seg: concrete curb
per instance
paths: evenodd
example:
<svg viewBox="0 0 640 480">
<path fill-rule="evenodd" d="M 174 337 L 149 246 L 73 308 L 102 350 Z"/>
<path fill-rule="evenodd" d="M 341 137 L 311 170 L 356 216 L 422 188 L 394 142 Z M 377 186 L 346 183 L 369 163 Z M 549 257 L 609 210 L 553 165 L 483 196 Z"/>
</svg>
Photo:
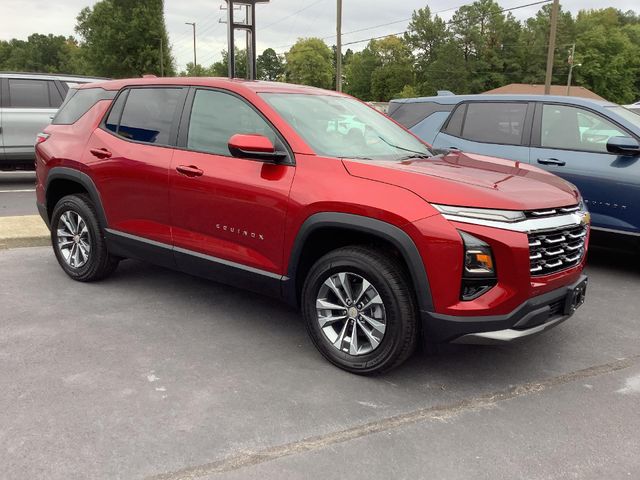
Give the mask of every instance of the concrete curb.
<svg viewBox="0 0 640 480">
<path fill-rule="evenodd" d="M 45 246 L 50 244 L 50 234 L 48 229 L 39 215 L 30 215 L 28 216 L 22 216 L 0 217 L 0 249 L 4 249 L 22 247 Z"/>
</svg>

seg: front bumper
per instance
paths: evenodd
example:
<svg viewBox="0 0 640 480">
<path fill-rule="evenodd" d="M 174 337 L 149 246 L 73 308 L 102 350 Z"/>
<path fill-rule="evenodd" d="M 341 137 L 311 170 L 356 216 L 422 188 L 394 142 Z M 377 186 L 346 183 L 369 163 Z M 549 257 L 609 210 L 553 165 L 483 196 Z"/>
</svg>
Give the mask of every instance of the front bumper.
<svg viewBox="0 0 640 480">
<path fill-rule="evenodd" d="M 527 300 L 509 314 L 496 316 L 452 316 L 422 311 L 423 331 L 428 341 L 440 343 L 444 342 L 482 344 L 500 344 L 513 342 L 536 335 L 557 325 L 569 318 L 582 303 L 587 281 L 586 275 L 581 275 L 576 282 Z M 576 293 L 582 297 L 576 298 Z"/>
</svg>

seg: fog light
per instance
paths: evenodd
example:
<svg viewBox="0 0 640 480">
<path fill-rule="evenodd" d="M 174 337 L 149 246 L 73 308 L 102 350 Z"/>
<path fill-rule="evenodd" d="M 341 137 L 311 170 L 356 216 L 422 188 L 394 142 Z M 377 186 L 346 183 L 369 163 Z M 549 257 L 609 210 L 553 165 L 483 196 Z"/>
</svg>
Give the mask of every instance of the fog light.
<svg viewBox="0 0 640 480">
<path fill-rule="evenodd" d="M 487 292 L 497 283 L 495 265 L 490 246 L 481 240 L 465 232 L 460 232 L 465 248 L 464 257 L 464 267 L 461 292 L 461 299 L 465 301 L 472 300 Z"/>
</svg>

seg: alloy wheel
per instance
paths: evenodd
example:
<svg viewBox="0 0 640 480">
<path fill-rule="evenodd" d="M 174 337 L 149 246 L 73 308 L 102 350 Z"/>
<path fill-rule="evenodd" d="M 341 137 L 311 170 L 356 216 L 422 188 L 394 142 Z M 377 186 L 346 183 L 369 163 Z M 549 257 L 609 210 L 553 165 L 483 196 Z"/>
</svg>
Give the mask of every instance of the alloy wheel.
<svg viewBox="0 0 640 480">
<path fill-rule="evenodd" d="M 320 287 L 316 301 L 317 321 L 325 336 L 334 348 L 354 356 L 364 355 L 370 353 L 378 347 L 384 337 L 386 328 L 386 314 L 384 304 L 376 288 L 366 278 L 351 272 L 339 272 L 328 277 Z"/>
<path fill-rule="evenodd" d="M 86 222 L 77 212 L 68 210 L 61 215 L 58 222 L 56 234 L 57 238 L 57 246 L 65 262 L 72 268 L 79 268 L 85 265 L 90 258 L 91 250 L 90 234 Z"/>
</svg>

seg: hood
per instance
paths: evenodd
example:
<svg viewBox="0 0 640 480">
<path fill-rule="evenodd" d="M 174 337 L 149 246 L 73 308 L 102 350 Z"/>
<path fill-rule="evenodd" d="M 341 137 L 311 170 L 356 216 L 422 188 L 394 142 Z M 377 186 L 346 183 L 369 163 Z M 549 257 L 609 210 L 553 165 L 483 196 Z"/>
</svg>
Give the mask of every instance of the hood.
<svg viewBox="0 0 640 480">
<path fill-rule="evenodd" d="M 343 159 L 343 163 L 350 175 L 394 185 L 410 190 L 430 203 L 471 207 L 516 210 L 532 210 L 574 205 L 578 202 L 579 194 L 575 186 L 554 175 L 525 163 L 459 152 L 453 152 L 446 155 L 425 159 L 414 159 L 401 162 L 367 161 Z"/>
</svg>

